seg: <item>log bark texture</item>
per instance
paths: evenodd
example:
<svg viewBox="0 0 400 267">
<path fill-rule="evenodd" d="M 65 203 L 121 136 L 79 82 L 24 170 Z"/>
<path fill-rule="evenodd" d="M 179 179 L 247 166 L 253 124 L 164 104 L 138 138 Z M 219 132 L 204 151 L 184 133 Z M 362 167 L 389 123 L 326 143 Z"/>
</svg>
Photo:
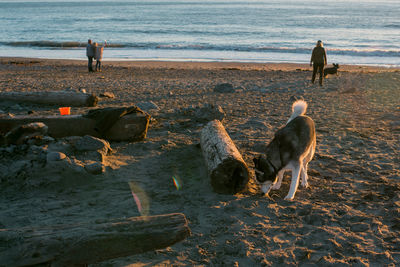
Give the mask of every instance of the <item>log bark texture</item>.
<svg viewBox="0 0 400 267">
<path fill-rule="evenodd" d="M 48 135 L 55 138 L 70 136 L 79 136 L 90 135 L 96 137 L 103 138 L 112 141 L 135 141 L 142 140 L 146 137 L 150 116 L 145 113 L 132 113 L 124 116 L 117 121 L 115 123 L 107 132 L 101 134 L 95 130 L 96 121 L 80 115 L 69 115 L 63 116 L 59 115 L 55 116 L 24 116 L 4 117 L 0 117 L 0 133 L 4 135 L 12 129 L 22 125 L 34 122 L 42 122 L 48 126 Z"/>
<path fill-rule="evenodd" d="M 10 101 L 19 103 L 23 102 L 39 104 L 46 105 L 69 106 L 79 107 L 82 106 L 93 107 L 97 105 L 98 101 L 98 97 L 92 94 L 81 93 L 79 92 L 57 91 L 48 91 L 46 92 L 0 92 L 0 101 Z"/>
<path fill-rule="evenodd" d="M 200 141 L 202 151 L 207 167 L 212 186 L 215 192 L 225 194 L 235 194 L 245 189 L 247 185 L 250 175 L 249 170 L 240 153 L 231 139 L 220 121 L 216 120 L 210 122 L 202 129 Z"/>
<path fill-rule="evenodd" d="M 154 216 L 126 218 L 128 219 L 71 225 L 59 225 L 40 228 L 0 229 L 0 266 L 29 266 L 37 264 L 48 264 L 52 266 L 76 266 L 99 262 L 110 259 L 127 256 L 167 247 L 181 241 L 191 234 L 184 214 L 177 213 Z"/>
</svg>

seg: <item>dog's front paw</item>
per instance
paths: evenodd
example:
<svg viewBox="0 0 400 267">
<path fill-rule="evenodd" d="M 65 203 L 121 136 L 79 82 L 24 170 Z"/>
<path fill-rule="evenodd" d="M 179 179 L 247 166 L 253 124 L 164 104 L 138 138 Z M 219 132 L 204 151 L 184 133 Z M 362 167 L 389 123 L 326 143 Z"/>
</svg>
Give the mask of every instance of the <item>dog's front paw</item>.
<svg viewBox="0 0 400 267">
<path fill-rule="evenodd" d="M 268 183 L 264 183 L 261 187 L 261 191 L 266 194 L 268 194 L 271 188 L 271 184 L 267 182 Z"/>
<path fill-rule="evenodd" d="M 280 189 L 281 185 L 281 183 L 278 183 L 274 184 L 271 188 L 272 190 L 276 190 Z"/>
<path fill-rule="evenodd" d="M 301 184 L 302 187 L 304 188 L 308 188 L 309 185 L 307 181 L 306 182 L 302 181 Z"/>
<path fill-rule="evenodd" d="M 291 201 L 294 199 L 294 196 L 291 196 L 287 195 L 284 199 L 284 200 Z"/>
</svg>

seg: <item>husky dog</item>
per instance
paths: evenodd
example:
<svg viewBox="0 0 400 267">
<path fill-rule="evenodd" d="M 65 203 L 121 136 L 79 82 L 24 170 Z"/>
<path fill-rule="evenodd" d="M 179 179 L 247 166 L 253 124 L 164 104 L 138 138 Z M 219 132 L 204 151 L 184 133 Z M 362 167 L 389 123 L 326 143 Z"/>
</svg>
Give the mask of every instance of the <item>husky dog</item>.
<svg viewBox="0 0 400 267">
<path fill-rule="evenodd" d="M 287 200 L 293 200 L 301 177 L 301 185 L 306 188 L 308 187 L 308 180 L 307 170 L 308 164 L 314 155 L 316 144 L 315 126 L 313 120 L 309 117 L 304 115 L 307 108 L 307 103 L 302 100 L 296 100 L 292 106 L 292 114 L 285 126 L 277 131 L 273 139 L 268 145 L 265 154 L 260 155 L 253 159 L 255 166 L 256 179 L 262 185 L 261 189 L 266 195 L 272 189 L 276 190 L 280 188 L 284 173 L 287 169 L 292 171 L 292 178 L 289 192 L 285 198 Z"/>
<path fill-rule="evenodd" d="M 333 63 L 333 67 L 327 68 L 324 69 L 324 77 L 325 77 L 329 74 L 334 74 L 338 75 L 338 72 L 339 64 L 337 64 Z"/>
</svg>

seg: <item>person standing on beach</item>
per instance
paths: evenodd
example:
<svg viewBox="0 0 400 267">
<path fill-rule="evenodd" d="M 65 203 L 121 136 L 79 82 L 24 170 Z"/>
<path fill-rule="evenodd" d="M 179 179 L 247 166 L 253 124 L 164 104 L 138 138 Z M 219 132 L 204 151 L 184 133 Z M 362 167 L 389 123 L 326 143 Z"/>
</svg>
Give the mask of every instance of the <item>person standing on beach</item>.
<svg viewBox="0 0 400 267">
<path fill-rule="evenodd" d="M 322 40 L 318 40 L 316 47 L 313 49 L 311 58 L 310 62 L 310 66 L 313 66 L 312 83 L 314 83 L 316 76 L 318 71 L 320 75 L 319 80 L 320 87 L 323 83 L 323 78 L 324 66 L 327 65 L 327 59 L 326 52 L 323 46 Z"/>
<path fill-rule="evenodd" d="M 86 49 L 86 54 L 88 58 L 88 70 L 89 72 L 93 72 L 93 59 L 95 55 L 95 53 L 94 48 L 92 44 L 92 40 L 90 39 L 89 38 L 88 43 Z"/>
<path fill-rule="evenodd" d="M 101 71 L 101 62 L 103 55 L 104 48 L 106 44 L 106 42 L 105 41 L 104 46 L 102 45 L 99 46 L 96 42 L 95 45 L 95 50 L 96 66 L 96 71 L 102 72 Z"/>
</svg>

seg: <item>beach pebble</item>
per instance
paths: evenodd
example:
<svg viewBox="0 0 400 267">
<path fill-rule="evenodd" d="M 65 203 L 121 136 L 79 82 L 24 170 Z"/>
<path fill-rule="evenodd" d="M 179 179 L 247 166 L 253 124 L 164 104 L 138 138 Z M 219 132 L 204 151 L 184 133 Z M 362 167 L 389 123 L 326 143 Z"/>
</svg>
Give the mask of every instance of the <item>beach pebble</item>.
<svg viewBox="0 0 400 267">
<path fill-rule="evenodd" d="M 48 153 L 46 166 L 44 170 L 46 172 L 54 174 L 58 177 L 58 174 L 62 174 L 64 175 L 68 173 L 70 171 L 74 171 L 74 167 L 71 163 L 71 160 L 66 155 L 62 153 L 59 156 L 55 155 L 49 156 L 50 153 Z M 56 180 L 59 178 L 55 179 Z"/>
<path fill-rule="evenodd" d="M 104 92 L 99 94 L 100 97 L 111 98 L 115 98 L 115 97 L 114 93 L 108 92 Z"/>
<path fill-rule="evenodd" d="M 221 106 L 217 105 L 206 104 L 202 107 L 198 108 L 195 109 L 194 115 L 197 121 L 210 121 L 216 119 L 222 121 L 223 121 L 224 117 L 225 117 L 225 113 Z"/>
<path fill-rule="evenodd" d="M 93 163 L 91 163 L 84 166 L 86 167 L 84 167 L 87 172 L 96 175 L 101 174 L 105 172 L 105 168 L 101 163 L 97 162 Z"/>
<path fill-rule="evenodd" d="M 76 172 L 82 173 L 86 172 L 84 166 L 84 164 L 80 161 L 76 159 L 72 158 L 70 160 L 70 165 L 71 169 L 75 171 Z"/>
<path fill-rule="evenodd" d="M 49 143 L 48 148 L 49 151 L 60 152 L 62 152 L 66 154 L 70 154 L 73 150 L 72 146 L 66 142 L 65 142 L 62 140 L 61 140 L 57 142 L 53 142 Z"/>
<path fill-rule="evenodd" d="M 255 85 L 255 86 L 249 88 L 249 91 L 264 92 L 268 90 L 266 88 Z"/>
<path fill-rule="evenodd" d="M 98 138 L 91 136 L 87 135 L 81 138 L 77 138 L 75 142 L 72 144 L 77 151 L 82 151 L 80 152 L 89 151 L 97 151 L 105 155 L 112 151 L 112 150 L 108 141 Z"/>
<path fill-rule="evenodd" d="M 48 136 L 43 136 L 42 141 L 42 142 L 46 144 L 49 143 L 53 142 L 56 140 L 52 137 Z"/>
<path fill-rule="evenodd" d="M 192 105 L 187 108 L 181 109 L 176 111 L 177 113 L 179 112 L 183 114 L 183 115 L 190 116 L 196 121 L 202 122 L 206 122 L 217 119 L 218 120 L 223 121 L 224 117 L 225 117 L 225 113 L 221 106 L 217 105 L 207 104 L 202 105 L 204 106 L 194 106 Z"/>
<path fill-rule="evenodd" d="M 47 155 L 47 162 L 58 161 L 60 161 L 66 158 L 66 155 L 64 153 L 60 152 L 49 152 Z"/>
<path fill-rule="evenodd" d="M 231 93 L 235 92 L 235 90 L 232 84 L 228 83 L 221 83 L 223 84 L 219 84 L 214 87 L 214 92 L 223 93 Z"/>
<path fill-rule="evenodd" d="M 75 156 L 81 160 L 86 161 L 88 160 L 101 162 L 102 163 L 105 161 L 106 157 L 106 152 L 103 150 L 99 150 L 101 151 L 85 151 L 78 154 L 75 154 Z"/>
</svg>

